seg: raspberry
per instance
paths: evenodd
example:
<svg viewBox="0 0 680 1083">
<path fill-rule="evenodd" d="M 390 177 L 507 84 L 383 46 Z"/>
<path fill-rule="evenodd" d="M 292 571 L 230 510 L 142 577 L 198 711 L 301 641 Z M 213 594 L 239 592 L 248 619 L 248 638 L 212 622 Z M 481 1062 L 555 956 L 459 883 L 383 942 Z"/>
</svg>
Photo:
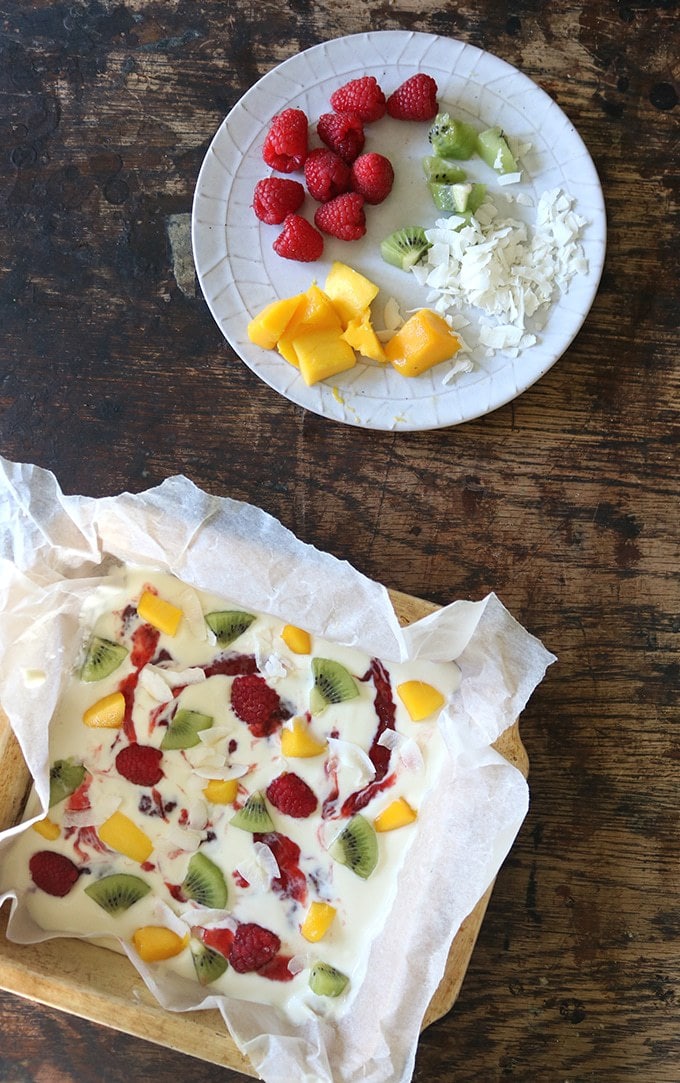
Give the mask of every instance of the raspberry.
<svg viewBox="0 0 680 1083">
<path fill-rule="evenodd" d="M 306 818 L 314 812 L 318 803 L 315 794 L 306 782 L 294 773 L 284 772 L 269 784 L 266 791 L 267 798 L 280 812 L 295 818 Z"/>
<path fill-rule="evenodd" d="M 368 153 L 359 156 L 351 167 L 351 186 L 354 191 L 362 195 L 367 204 L 377 204 L 382 202 L 390 192 L 394 181 L 394 171 L 390 161 L 383 155 L 376 153 Z"/>
<path fill-rule="evenodd" d="M 79 878 L 80 872 L 77 866 L 66 856 L 56 852 L 46 850 L 37 852 L 30 858 L 29 865 L 30 875 L 36 886 L 43 891 L 53 896 L 60 897 L 66 896 Z"/>
<path fill-rule="evenodd" d="M 231 707 L 238 718 L 247 724 L 254 737 L 265 737 L 272 733 L 280 724 L 283 716 L 279 696 L 260 675 L 253 674 L 236 677 L 232 683 L 231 694 Z"/>
<path fill-rule="evenodd" d="M 387 114 L 395 119 L 422 121 L 431 119 L 436 115 L 438 107 L 436 97 L 438 90 L 435 80 L 430 76 L 423 73 L 418 73 L 407 80 L 391 94 L 387 100 Z"/>
<path fill-rule="evenodd" d="M 341 113 L 352 113 L 365 123 L 375 121 L 384 116 L 386 109 L 386 101 L 384 93 L 373 76 L 365 76 L 349 82 L 338 89 L 331 95 L 330 103 L 334 111 Z"/>
<path fill-rule="evenodd" d="M 366 223 L 363 208 L 364 200 L 363 196 L 355 192 L 349 192 L 338 196 L 317 208 L 314 219 L 316 226 L 326 233 L 343 240 L 357 240 L 366 233 Z"/>
<path fill-rule="evenodd" d="M 115 763 L 118 773 L 134 784 L 141 786 L 155 786 L 164 775 L 160 765 L 163 753 L 159 748 L 133 743 L 125 747 L 117 754 Z"/>
<path fill-rule="evenodd" d="M 327 148 L 317 148 L 310 152 L 305 163 L 304 170 L 307 188 L 311 196 L 319 202 L 326 202 L 349 189 L 350 185 L 350 167 L 338 154 Z"/>
<path fill-rule="evenodd" d="M 297 211 L 304 201 L 305 195 L 304 188 L 300 182 L 289 179 L 271 177 L 259 180 L 254 189 L 253 209 L 258 219 L 268 224 L 281 224 L 289 214 Z"/>
<path fill-rule="evenodd" d="M 306 219 L 296 214 L 290 214 L 284 222 L 282 232 L 273 243 L 274 250 L 280 257 L 305 262 L 312 262 L 320 258 L 323 251 L 323 238 Z"/>
<path fill-rule="evenodd" d="M 279 950 L 281 942 L 278 936 L 271 931 L 255 923 L 244 923 L 239 925 L 235 933 L 232 945 L 228 957 L 229 963 L 237 973 L 246 973 L 259 970 L 272 960 Z"/>
<path fill-rule="evenodd" d="M 267 165 L 280 172 L 289 173 L 301 168 L 304 164 L 308 150 L 308 121 L 305 113 L 301 109 L 289 108 L 273 118 L 264 142 L 262 154 Z"/>
<path fill-rule="evenodd" d="M 334 151 L 347 163 L 351 164 L 362 151 L 365 140 L 362 122 L 356 115 L 349 113 L 327 113 L 321 115 L 317 124 L 317 133 L 324 144 Z"/>
</svg>

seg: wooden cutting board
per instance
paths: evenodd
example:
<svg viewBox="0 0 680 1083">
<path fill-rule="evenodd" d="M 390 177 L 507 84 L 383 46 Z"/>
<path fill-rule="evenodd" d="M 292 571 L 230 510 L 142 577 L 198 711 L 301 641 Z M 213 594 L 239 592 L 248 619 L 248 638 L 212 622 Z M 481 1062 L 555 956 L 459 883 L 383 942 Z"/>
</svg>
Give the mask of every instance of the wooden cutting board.
<svg viewBox="0 0 680 1083">
<path fill-rule="evenodd" d="M 257 1078 L 257 1074 L 232 1041 L 221 1016 L 217 1010 L 169 1013 L 157 1003 L 125 956 L 90 942 L 58 938 L 29 946 L 13 944 L 5 936 L 9 907 L 4 907 L 0 919 L 0 988 L 90 1020 Z M 423 1029 L 449 1011 L 458 996 L 492 890 L 491 886 L 462 924 L 451 945 L 444 976 L 424 1016 Z M 0 709 L 0 830 L 19 822 L 30 788 L 30 776 L 5 714 Z M 389 593 L 402 626 L 410 623 L 437 609 L 436 605 L 393 590 Z M 495 747 L 527 777 L 528 761 L 516 724 L 504 733 Z"/>
</svg>

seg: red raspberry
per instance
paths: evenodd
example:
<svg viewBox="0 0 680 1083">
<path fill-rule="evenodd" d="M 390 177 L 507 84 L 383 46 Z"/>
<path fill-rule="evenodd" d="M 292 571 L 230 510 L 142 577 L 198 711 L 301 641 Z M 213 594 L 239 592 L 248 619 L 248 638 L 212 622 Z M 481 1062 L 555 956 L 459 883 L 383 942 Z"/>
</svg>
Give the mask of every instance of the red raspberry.
<svg viewBox="0 0 680 1083">
<path fill-rule="evenodd" d="M 318 207 L 315 213 L 314 221 L 318 228 L 326 233 L 343 240 L 357 240 L 366 233 L 366 222 L 363 208 L 364 200 L 363 196 L 355 192 L 349 192 L 338 196 L 329 202 Z"/>
<path fill-rule="evenodd" d="M 311 150 L 304 165 L 305 179 L 309 193 L 312 197 L 320 202 L 326 202 L 349 189 L 350 185 L 350 167 L 338 154 L 327 148 L 320 148 Z"/>
<path fill-rule="evenodd" d="M 354 191 L 362 195 L 367 204 L 379 204 L 389 195 L 394 181 L 394 171 L 389 159 L 379 153 L 368 153 L 359 156 L 351 167 L 351 186 Z"/>
<path fill-rule="evenodd" d="M 237 717 L 247 724 L 254 737 L 264 737 L 274 732 L 281 722 L 283 716 L 280 699 L 276 691 L 269 686 L 264 678 L 255 674 L 237 676 L 232 683 L 231 694 L 231 706 Z"/>
<path fill-rule="evenodd" d="M 125 747 L 117 754 L 115 763 L 118 773 L 134 784 L 141 786 L 155 786 L 163 776 L 163 772 L 160 766 L 163 754 L 161 750 L 155 747 L 132 743 Z"/>
<path fill-rule="evenodd" d="M 273 243 L 274 251 L 282 257 L 303 262 L 312 262 L 320 258 L 323 251 L 323 238 L 306 219 L 296 214 L 291 214 L 286 218 L 282 232 Z"/>
<path fill-rule="evenodd" d="M 301 109 L 289 108 L 273 118 L 263 146 L 263 158 L 267 165 L 280 172 L 289 173 L 303 167 L 308 151 L 308 120 L 305 113 Z"/>
<path fill-rule="evenodd" d="M 438 109 L 436 97 L 438 90 L 435 80 L 430 76 L 423 73 L 418 73 L 407 80 L 391 94 L 387 100 L 387 114 L 395 119 L 406 120 L 425 121 L 435 117 Z"/>
<path fill-rule="evenodd" d="M 272 960 L 279 950 L 281 942 L 278 936 L 271 931 L 255 923 L 244 923 L 239 925 L 234 935 L 234 939 L 228 957 L 229 963 L 237 973 L 246 973 L 259 970 Z"/>
<path fill-rule="evenodd" d="M 294 773 L 284 772 L 269 784 L 266 791 L 267 798 L 280 812 L 295 818 L 306 818 L 314 812 L 318 803 L 314 792 L 304 780 Z"/>
<path fill-rule="evenodd" d="M 334 111 L 341 113 L 352 113 L 365 123 L 375 121 L 384 116 L 386 109 L 386 101 L 384 93 L 373 76 L 365 76 L 349 82 L 338 89 L 330 96 L 330 103 Z"/>
<path fill-rule="evenodd" d="M 66 896 L 79 878 L 80 870 L 68 857 L 57 852 L 44 850 L 36 852 L 29 860 L 29 869 L 32 880 L 39 889 L 53 896 L 60 897 Z"/>
<path fill-rule="evenodd" d="M 304 201 L 305 195 L 304 189 L 301 183 L 295 180 L 273 177 L 259 180 L 254 189 L 253 209 L 258 219 L 268 224 L 281 224 L 289 214 L 297 211 Z"/>
<path fill-rule="evenodd" d="M 334 151 L 347 163 L 351 164 L 362 151 L 365 140 L 362 122 L 356 115 L 349 113 L 327 113 L 321 115 L 317 124 L 317 133 L 324 144 Z"/>
</svg>

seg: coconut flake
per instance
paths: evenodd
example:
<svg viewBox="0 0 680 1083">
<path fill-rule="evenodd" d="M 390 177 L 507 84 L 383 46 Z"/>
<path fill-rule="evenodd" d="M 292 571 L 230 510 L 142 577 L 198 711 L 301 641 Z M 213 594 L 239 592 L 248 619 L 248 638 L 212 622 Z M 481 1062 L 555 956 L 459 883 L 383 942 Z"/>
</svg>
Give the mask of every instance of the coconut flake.
<svg viewBox="0 0 680 1083">
<path fill-rule="evenodd" d="M 247 882 L 252 890 L 259 894 L 270 890 L 272 881 L 280 876 L 280 870 L 272 850 L 265 843 L 255 842 L 253 848 L 253 854 L 247 858 L 236 868 L 236 872 Z"/>
<path fill-rule="evenodd" d="M 198 767 L 194 767 L 194 773 L 201 778 L 225 781 L 240 778 L 247 774 L 250 769 L 249 765 L 237 763 L 231 763 L 225 764 L 223 760 L 220 765 L 212 766 L 204 764 Z"/>
</svg>

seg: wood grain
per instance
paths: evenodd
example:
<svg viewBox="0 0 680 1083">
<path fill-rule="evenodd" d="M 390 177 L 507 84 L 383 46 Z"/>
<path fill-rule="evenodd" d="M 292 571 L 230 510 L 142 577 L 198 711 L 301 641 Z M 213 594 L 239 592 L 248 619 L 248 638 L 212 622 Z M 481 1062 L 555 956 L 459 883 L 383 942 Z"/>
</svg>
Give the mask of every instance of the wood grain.
<svg viewBox="0 0 680 1083">
<path fill-rule="evenodd" d="M 221 2 L 4 0 L 0 26 L 0 454 L 54 469 L 66 492 L 98 496 L 143 489 L 181 472 L 209 491 L 253 502 L 275 516 L 304 540 L 349 561 L 373 578 L 439 604 L 496 591 L 510 611 L 560 658 L 523 713 L 522 733 L 531 761 L 532 804 L 527 820 L 496 884 L 456 1007 L 420 1036 L 415 1083 L 623 1083 L 678 1083 L 680 1019 L 680 913 L 677 704 L 679 688 L 678 369 L 678 13 L 676 0 L 579 2 L 385 0 Z M 417 30 L 453 36 L 484 48 L 519 68 L 556 100 L 584 139 L 601 177 L 608 217 L 608 250 L 600 291 L 582 330 L 553 369 L 518 399 L 486 417 L 448 430 L 401 435 L 356 431 L 305 413 L 270 391 L 229 350 L 179 257 L 172 227 L 188 217 L 200 162 L 225 112 L 273 65 L 320 40 L 373 28 Z M 193 1074 L 204 1083 L 237 1082 L 239 1074 L 5 994 L 0 994 L 0 1079 L 94 1083 L 104 1062 L 109 1083 L 151 1078 L 164 1083 Z"/>
</svg>

